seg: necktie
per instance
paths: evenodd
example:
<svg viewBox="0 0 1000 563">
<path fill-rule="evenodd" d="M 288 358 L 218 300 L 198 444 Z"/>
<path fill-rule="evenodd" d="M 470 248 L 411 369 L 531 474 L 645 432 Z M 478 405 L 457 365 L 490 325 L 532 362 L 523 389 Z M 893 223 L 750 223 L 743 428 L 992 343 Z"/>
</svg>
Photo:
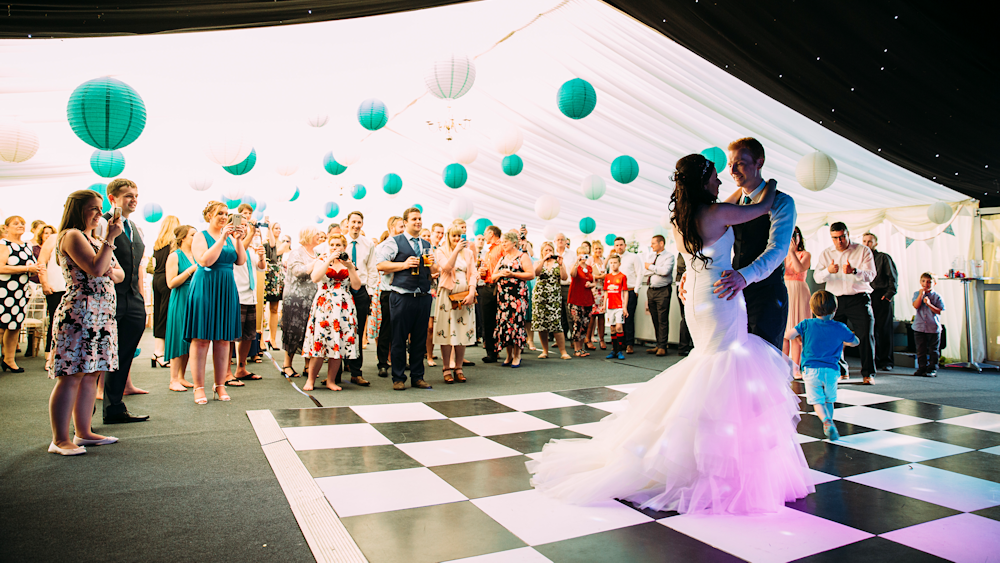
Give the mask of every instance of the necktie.
<svg viewBox="0 0 1000 563">
<path fill-rule="evenodd" d="M 126 235 L 131 242 L 132 238 L 130 222 L 127 218 L 123 222 L 123 229 Z"/>
<path fill-rule="evenodd" d="M 418 238 L 411 238 L 411 242 L 414 252 L 417 257 L 420 257 L 420 245 L 418 241 Z"/>
<path fill-rule="evenodd" d="M 744 196 L 741 202 L 741 205 L 748 205 L 752 203 L 752 199 L 748 195 L 744 195 Z"/>
<path fill-rule="evenodd" d="M 251 255 L 249 251 L 246 251 L 247 255 L 247 264 L 249 280 L 249 285 L 251 292 L 255 291 L 255 273 L 253 268 Z"/>
<path fill-rule="evenodd" d="M 351 258 L 353 263 L 357 264 L 357 253 L 356 251 L 357 241 L 352 241 L 352 247 Z"/>
</svg>

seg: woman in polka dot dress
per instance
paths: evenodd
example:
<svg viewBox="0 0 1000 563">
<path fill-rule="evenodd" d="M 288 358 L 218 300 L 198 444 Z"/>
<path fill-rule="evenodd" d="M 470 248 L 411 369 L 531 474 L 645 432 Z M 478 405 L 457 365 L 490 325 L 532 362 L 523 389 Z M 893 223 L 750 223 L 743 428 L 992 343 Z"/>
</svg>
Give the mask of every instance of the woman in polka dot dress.
<svg viewBox="0 0 1000 563">
<path fill-rule="evenodd" d="M 15 360 L 15 355 L 20 329 L 25 317 L 25 310 L 28 299 L 28 290 L 27 286 L 29 275 L 37 275 L 39 268 L 28 244 L 20 242 L 25 230 L 25 220 L 18 216 L 11 216 L 5 220 L 6 232 L 4 238 L 0 240 L 0 334 L 2 338 L 3 361 L 0 365 L 4 371 L 23 372 L 23 368 L 18 367 Z"/>
</svg>

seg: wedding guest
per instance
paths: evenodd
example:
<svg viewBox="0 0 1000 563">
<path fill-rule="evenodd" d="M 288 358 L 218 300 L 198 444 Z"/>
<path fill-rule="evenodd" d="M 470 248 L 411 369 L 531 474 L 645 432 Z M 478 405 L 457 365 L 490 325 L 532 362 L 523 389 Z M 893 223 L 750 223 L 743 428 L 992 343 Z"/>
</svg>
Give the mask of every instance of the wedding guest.
<svg viewBox="0 0 1000 563">
<path fill-rule="evenodd" d="M 811 318 L 810 301 L 810 292 L 805 280 L 806 275 L 811 266 L 811 255 L 805 248 L 804 241 L 800 229 L 796 226 L 793 231 L 792 239 L 784 264 L 785 273 L 784 278 L 788 294 L 788 316 L 786 326 L 786 334 L 804 320 Z M 801 359 L 803 339 L 792 339 L 784 338 L 783 352 L 793 361 L 796 379 L 801 377 Z"/>
<path fill-rule="evenodd" d="M 624 360 L 624 319 L 627 314 L 627 306 L 628 294 L 626 290 L 627 282 L 625 275 L 620 272 L 620 257 L 616 254 L 612 254 L 608 260 L 609 271 L 604 280 L 607 302 L 606 306 L 609 322 L 611 326 L 613 347 L 611 352 L 605 359 L 613 359 Z"/>
<path fill-rule="evenodd" d="M 465 348 L 476 341 L 476 323 L 473 307 L 476 297 L 477 270 L 475 266 L 475 255 L 469 248 L 462 229 L 453 225 L 448 233 L 446 242 L 438 247 L 435 260 L 440 266 L 441 270 L 434 322 L 433 338 L 435 343 L 441 346 L 443 381 L 448 384 L 456 381 L 462 383 L 466 381 L 463 370 Z"/>
<path fill-rule="evenodd" d="M 520 368 L 521 352 L 526 343 L 526 335 L 524 318 L 527 307 L 527 281 L 534 278 L 534 269 L 530 258 L 519 248 L 520 232 L 512 230 L 504 234 L 499 245 L 502 254 L 491 272 L 491 279 L 495 280 L 496 288 L 496 326 L 494 332 L 495 348 L 497 355 L 501 349 L 506 349 L 507 354 L 503 366 Z"/>
<path fill-rule="evenodd" d="M 389 303 L 391 294 L 390 284 L 391 286 L 392 275 L 382 274 L 380 278 L 380 293 L 379 300 L 381 317 L 377 340 L 378 376 L 387 378 L 390 374 L 390 358 L 392 346 L 393 334 L 391 308 Z M 393 216 L 387 222 L 388 235 L 379 245 L 389 245 L 392 238 L 401 235 L 406 227 L 406 223 L 401 217 Z M 379 250 L 378 245 L 373 252 L 377 254 Z"/>
<path fill-rule="evenodd" d="M 433 353 L 434 348 L 433 337 L 433 328 L 435 309 L 433 305 L 436 299 L 437 291 L 438 275 L 432 275 L 431 280 L 431 287 L 429 293 L 432 299 L 432 305 L 427 330 L 425 358 L 429 367 L 436 367 L 434 360 L 436 357 Z M 432 253 L 436 252 L 436 246 L 432 239 L 432 234 L 431 230 L 426 228 L 421 230 L 419 237 L 430 244 Z"/>
<path fill-rule="evenodd" d="M 665 238 L 661 235 L 654 235 L 651 240 L 652 260 L 643 264 L 644 271 L 649 277 L 647 295 L 647 310 L 650 314 L 653 325 L 656 342 L 654 348 L 648 349 L 647 353 L 663 356 L 668 355 L 669 319 L 672 291 L 672 278 L 675 261 L 673 255 L 665 250 Z"/>
<path fill-rule="evenodd" d="M 561 302 L 561 321 L 563 332 L 567 338 L 572 336 L 569 318 L 568 299 L 571 281 L 569 277 L 560 280 Z M 563 258 L 565 264 L 568 265 L 572 262 L 575 262 L 573 254 L 568 245 L 569 241 L 563 233 L 558 233 L 554 239 L 555 245 L 555 254 Z"/>
<path fill-rule="evenodd" d="M 171 391 L 183 392 L 194 386 L 184 378 L 189 358 L 190 342 L 184 339 L 184 324 L 191 287 L 191 279 L 199 267 L 192 254 L 192 244 L 199 231 L 190 225 L 180 225 L 174 229 L 174 241 L 171 246 L 175 249 L 167 258 L 165 262 L 166 278 L 167 284 L 171 291 L 167 317 L 164 358 L 169 364 L 171 375 L 169 387 Z"/>
<path fill-rule="evenodd" d="M 166 276 L 166 263 L 168 258 L 173 250 L 172 243 L 175 237 L 174 232 L 179 225 L 179 220 L 176 216 L 168 215 L 161 222 L 161 228 L 153 247 L 154 272 L 152 280 L 153 306 L 153 325 L 154 349 L 151 360 L 151 367 L 169 367 L 165 361 L 164 355 L 166 327 L 171 290 L 167 283 Z"/>
<path fill-rule="evenodd" d="M 595 239 L 592 244 L 592 254 L 589 262 L 593 268 L 594 280 L 592 291 L 594 295 L 594 305 L 592 309 L 590 322 L 587 331 L 588 335 L 586 345 L 589 350 L 596 350 L 592 343 L 595 338 L 601 349 L 606 349 L 606 344 L 604 340 L 605 334 L 606 306 L 605 302 L 604 279 L 607 273 L 607 267 L 604 257 L 604 245 Z"/>
<path fill-rule="evenodd" d="M 32 232 L 34 233 L 31 240 L 31 248 L 32 254 L 36 262 L 40 264 L 45 264 L 39 258 L 45 241 L 52 236 L 56 232 L 53 226 L 41 223 Z M 36 283 L 40 283 L 40 279 L 41 269 L 38 275 L 29 276 L 29 281 Z"/>
<path fill-rule="evenodd" d="M 276 349 L 277 336 L 280 319 L 279 307 L 283 296 L 285 273 L 281 258 L 291 250 L 291 243 L 289 237 L 281 238 L 281 226 L 278 222 L 271 224 L 266 216 L 264 222 L 269 224 L 267 231 L 267 239 L 264 243 L 265 254 L 268 268 L 265 277 L 265 300 L 268 310 L 268 327 L 269 333 L 267 343 L 268 349 Z"/>
<path fill-rule="evenodd" d="M 533 326 L 538 331 L 541 344 L 542 352 L 538 357 L 542 359 L 547 358 L 549 351 L 549 337 L 551 334 L 557 345 L 562 359 L 572 359 L 566 350 L 564 335 L 561 322 L 561 299 L 560 280 L 569 278 L 564 262 L 563 257 L 555 253 L 555 247 L 552 242 L 545 241 L 540 248 L 541 260 L 535 263 L 534 269 L 537 280 L 533 294 Z"/>
<path fill-rule="evenodd" d="M 926 272 L 921 275 L 920 280 L 921 289 L 914 293 L 913 306 L 916 310 L 913 326 L 917 349 L 917 369 L 913 375 L 929 377 L 936 377 L 940 354 L 940 336 L 942 327 L 939 315 L 944 311 L 945 307 L 942 297 L 932 289 L 935 283 L 931 274 Z"/>
<path fill-rule="evenodd" d="M 42 266 L 34 259 L 29 245 L 20 241 L 25 231 L 25 220 L 19 216 L 11 216 L 5 220 L 6 233 L 0 241 L 0 339 L 2 343 L 3 359 L 1 364 L 4 372 L 9 370 L 15 373 L 21 373 L 25 370 L 17 366 L 15 355 L 21 326 L 25 317 L 25 310 L 28 299 L 28 275 L 37 275 Z"/>
<path fill-rule="evenodd" d="M 367 238 L 363 236 L 363 227 L 364 215 L 359 211 L 351 211 L 346 218 L 346 251 L 355 267 L 357 276 L 361 282 L 360 288 L 350 290 L 357 313 L 357 336 L 361 336 L 364 331 L 369 317 L 369 313 L 377 302 L 372 300 L 368 288 L 377 285 L 379 278 L 374 257 L 374 251 L 375 245 Z M 359 345 L 356 358 L 347 358 L 345 362 L 350 372 L 352 380 L 365 381 L 362 374 L 363 362 L 363 350 Z"/>
<path fill-rule="evenodd" d="M 633 354 L 635 341 L 635 310 L 638 301 L 637 290 L 641 281 L 643 269 L 643 265 L 639 257 L 635 254 L 627 251 L 627 243 L 623 237 L 616 237 L 614 245 L 614 251 L 621 259 L 621 272 L 626 276 L 628 285 L 627 290 L 628 294 L 627 315 L 624 321 L 624 341 L 626 354 Z"/>
<path fill-rule="evenodd" d="M 229 348 L 235 347 L 237 363 L 236 371 L 232 371 L 230 362 L 226 363 L 227 369 L 225 385 L 239 387 L 244 386 L 244 381 L 263 379 L 260 375 L 250 372 L 247 368 L 248 357 L 252 354 L 253 344 L 258 341 L 257 300 L 257 273 L 266 271 L 265 252 L 262 245 L 250 245 L 255 239 L 243 237 L 245 264 L 234 268 L 233 275 L 239 298 L 239 318 L 240 322 L 239 335 Z"/>
<path fill-rule="evenodd" d="M 493 274 L 503 254 L 500 229 L 493 224 L 486 228 L 480 254 L 478 274 L 483 283 L 477 287 L 478 298 L 482 313 L 483 337 L 485 356 L 482 361 L 486 363 L 493 363 L 497 361 L 499 347 L 496 340 L 498 317 L 498 299 L 496 282 L 497 280 Z M 523 332 L 523 318 L 521 328 Z"/>
<path fill-rule="evenodd" d="M 869 248 L 872 252 L 876 269 L 876 276 L 871 285 L 873 290 L 871 296 L 874 321 L 875 347 L 875 358 L 877 369 L 881 371 L 890 371 L 894 368 L 893 325 L 894 297 L 898 289 L 898 276 L 896 267 L 890 255 L 876 250 L 878 239 L 873 233 L 868 232 L 863 235 L 863 244 Z"/>
<path fill-rule="evenodd" d="M 527 280 L 527 305 L 525 315 L 525 324 L 526 338 L 529 350 L 534 352 L 538 350 L 534 344 L 533 317 L 532 313 L 533 309 L 532 302 L 535 283 L 535 279 Z M 524 238 L 526 231 L 522 226 L 522 233 L 521 248 L 527 255 L 530 260 L 534 263 L 536 259 L 534 252 L 532 243 Z"/>
<path fill-rule="evenodd" d="M 687 357 L 693 348 L 692 338 L 686 322 L 686 310 L 682 301 L 679 308 L 681 317 L 679 329 L 678 355 Z M 676 257 L 676 266 L 675 283 L 680 284 L 686 272 L 686 263 L 682 253 L 678 253 Z"/>
<path fill-rule="evenodd" d="M 44 240 L 38 262 L 40 266 L 39 279 L 42 290 L 46 300 L 46 307 L 48 315 L 48 330 L 46 344 L 46 357 L 45 372 L 50 371 L 53 352 L 52 344 L 54 327 L 53 320 L 54 313 L 60 302 L 66 290 L 64 275 L 55 251 L 58 240 L 58 236 L 49 236 Z"/>
<path fill-rule="evenodd" d="M 317 289 L 316 283 L 312 281 L 311 275 L 316 257 L 316 247 L 326 241 L 326 235 L 313 227 L 306 227 L 299 232 L 300 247 L 289 252 L 285 261 L 286 273 L 283 296 L 282 335 L 282 347 L 285 353 L 282 371 L 284 375 L 293 377 L 298 375 L 293 366 L 293 358 L 301 353 L 307 324 Z"/>
<path fill-rule="evenodd" d="M 382 276 L 376 271 L 376 275 L 369 278 L 369 286 L 368 290 L 371 295 L 371 308 L 365 333 L 368 341 L 374 342 L 376 347 L 376 357 L 378 373 L 379 377 L 388 377 L 388 372 L 383 370 L 379 353 L 379 337 L 381 328 L 382 314 L 381 298 L 382 290 Z M 388 231 L 384 231 L 379 240 L 374 241 L 373 254 L 374 259 L 374 248 L 386 239 L 389 235 Z"/>
<path fill-rule="evenodd" d="M 585 357 L 590 355 L 585 348 L 584 344 L 587 339 L 587 328 L 591 310 L 593 306 L 593 293 L 587 285 L 594 281 L 592 268 L 588 265 L 587 248 L 584 244 L 577 248 L 577 260 L 570 269 L 571 283 L 569 293 L 570 318 L 574 353 L 576 357 Z"/>
</svg>

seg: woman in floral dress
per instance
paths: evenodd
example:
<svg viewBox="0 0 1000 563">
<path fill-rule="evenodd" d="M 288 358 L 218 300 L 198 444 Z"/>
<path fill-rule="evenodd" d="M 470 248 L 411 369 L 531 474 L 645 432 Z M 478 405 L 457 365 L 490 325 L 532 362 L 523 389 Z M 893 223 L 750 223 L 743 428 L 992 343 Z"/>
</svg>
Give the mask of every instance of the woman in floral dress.
<svg viewBox="0 0 1000 563">
<path fill-rule="evenodd" d="M 538 357 L 543 360 L 548 357 L 550 335 L 556 342 L 562 359 L 572 359 L 566 350 L 564 334 L 561 322 L 561 280 L 568 279 L 567 269 L 563 263 L 563 257 L 556 255 L 553 242 L 547 241 L 541 245 L 540 253 L 542 258 L 535 267 L 535 272 L 537 280 L 533 293 L 533 328 L 538 332 L 543 352 Z"/>
<path fill-rule="evenodd" d="M 326 235 L 311 225 L 302 229 L 299 234 L 300 247 L 288 253 L 284 261 L 286 272 L 282 301 L 282 347 L 285 352 L 282 371 L 286 377 L 299 377 L 293 367 L 293 358 L 303 350 L 305 331 L 317 290 L 317 284 L 310 278 L 316 259 L 315 247 L 326 241 Z M 304 371 L 309 371 L 307 365 Z"/>
<path fill-rule="evenodd" d="M 312 391 L 318 371 L 325 359 L 329 359 L 326 385 L 329 390 L 340 391 L 341 387 L 336 384 L 341 360 L 358 358 L 359 344 L 356 309 L 350 289 L 357 291 L 362 285 L 354 265 L 344 251 L 347 240 L 341 235 L 330 235 L 327 240 L 330 249 L 327 255 L 316 261 L 311 275 L 312 279 L 319 287 L 314 299 L 306 329 L 302 355 L 308 359 L 308 380 L 303 390 Z M 367 386 L 368 382 L 359 377 L 352 377 L 352 383 Z"/>
<path fill-rule="evenodd" d="M 435 260 L 441 267 L 438 295 L 435 303 L 436 313 L 434 320 L 433 343 L 441 346 L 442 355 L 443 379 L 445 383 L 466 382 L 463 367 L 466 346 L 474 344 L 476 340 L 476 318 L 474 309 L 478 271 L 475 265 L 475 256 L 468 246 L 461 228 L 453 225 L 447 235 L 446 241 L 438 247 Z M 468 293 L 462 301 L 452 302 L 450 295 Z"/>
<path fill-rule="evenodd" d="M 493 272 L 492 279 L 496 280 L 497 308 L 497 322 L 494 334 L 497 352 L 507 348 L 507 357 L 503 365 L 516 368 L 520 366 L 521 350 L 526 344 L 525 316 L 527 308 L 527 280 L 534 279 L 534 271 L 530 257 L 519 249 L 520 235 L 519 231 L 509 231 L 503 235 L 501 242 L 502 255 Z"/>
<path fill-rule="evenodd" d="M 267 269 L 265 273 L 265 300 L 268 310 L 268 328 L 269 334 L 267 345 L 270 349 L 276 349 L 279 320 L 279 305 L 283 297 L 285 274 L 282 262 L 282 256 L 291 250 L 290 238 L 281 239 L 281 226 L 277 222 L 271 223 L 267 231 L 267 240 L 263 243 L 267 262 Z M 265 217 L 265 222 L 269 221 L 269 217 Z"/>
</svg>

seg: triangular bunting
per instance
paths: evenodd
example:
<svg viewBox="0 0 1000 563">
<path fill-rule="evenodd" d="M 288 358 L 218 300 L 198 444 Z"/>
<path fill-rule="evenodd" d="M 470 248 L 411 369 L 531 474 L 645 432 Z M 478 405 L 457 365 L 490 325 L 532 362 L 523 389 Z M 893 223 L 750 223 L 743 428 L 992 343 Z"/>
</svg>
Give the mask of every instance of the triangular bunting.
<svg viewBox="0 0 1000 563">
<path fill-rule="evenodd" d="M 899 234 L 899 232 L 897 228 L 894 225 L 890 224 L 890 236 L 897 234 Z"/>
<path fill-rule="evenodd" d="M 923 242 L 925 242 L 929 248 L 933 249 L 934 245 L 935 238 L 929 238 L 931 239 L 927 239 Z"/>
<path fill-rule="evenodd" d="M 953 236 L 955 236 L 954 229 L 953 231 L 952 225 L 948 225 L 943 231 L 943 233 Z"/>
<path fill-rule="evenodd" d="M 907 249 L 914 241 L 915 240 L 909 237 L 905 237 L 905 245 Z"/>
</svg>

